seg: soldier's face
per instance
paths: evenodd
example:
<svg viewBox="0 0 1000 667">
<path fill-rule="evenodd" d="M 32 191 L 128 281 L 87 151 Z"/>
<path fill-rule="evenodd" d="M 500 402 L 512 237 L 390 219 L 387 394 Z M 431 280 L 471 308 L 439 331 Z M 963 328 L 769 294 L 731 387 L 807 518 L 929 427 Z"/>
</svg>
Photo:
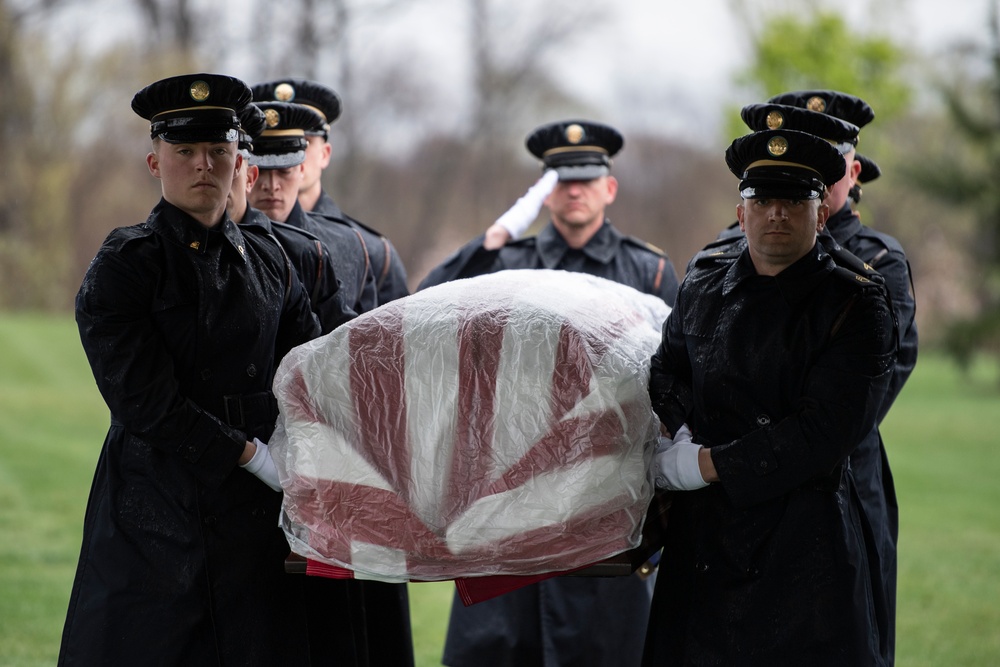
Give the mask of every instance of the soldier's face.
<svg viewBox="0 0 1000 667">
<path fill-rule="evenodd" d="M 329 164 L 331 156 L 331 146 L 323 137 L 310 135 L 307 139 L 307 147 L 305 153 L 304 172 L 303 181 L 301 186 L 302 190 L 308 190 L 316 185 L 320 181 L 323 171 Z"/>
<path fill-rule="evenodd" d="M 221 217 L 221 210 L 225 208 L 237 168 L 242 164 L 242 158 L 237 151 L 235 142 L 199 142 L 175 144 L 157 140 L 152 151 L 147 157 L 147 165 L 152 175 L 160 180 L 164 199 L 196 218 L 201 219 L 207 215 L 209 219 L 217 212 Z M 219 220 L 215 217 L 212 224 Z"/>
<path fill-rule="evenodd" d="M 796 200 L 759 198 L 746 200 L 737 206 L 737 217 L 746 237 L 751 257 L 757 272 L 766 275 L 775 275 L 782 270 L 807 254 L 815 243 L 817 233 L 822 231 L 829 213 L 829 207 L 818 199 Z"/>
<path fill-rule="evenodd" d="M 617 180 L 611 176 L 603 176 L 596 179 L 584 181 L 559 181 L 544 202 L 549 209 L 553 221 L 557 226 L 578 227 L 596 226 L 603 223 L 606 207 L 614 201 L 617 191 Z"/>
<path fill-rule="evenodd" d="M 261 210 L 271 219 L 280 222 L 286 222 L 296 202 L 304 173 L 302 164 L 294 167 L 279 169 L 262 169 L 249 194 L 249 201 L 252 206 Z"/>
</svg>

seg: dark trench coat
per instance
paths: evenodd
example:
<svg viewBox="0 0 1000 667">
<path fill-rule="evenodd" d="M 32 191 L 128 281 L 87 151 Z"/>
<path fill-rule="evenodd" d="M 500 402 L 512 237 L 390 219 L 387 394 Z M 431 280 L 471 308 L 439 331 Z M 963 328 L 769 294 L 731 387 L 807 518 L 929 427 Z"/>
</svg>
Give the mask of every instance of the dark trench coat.
<svg viewBox="0 0 1000 667">
<path fill-rule="evenodd" d="M 697 442 L 710 448 L 721 482 L 696 491 L 674 493 L 643 659 L 645 665 L 888 665 L 878 628 L 880 569 L 868 563 L 879 552 L 872 538 L 872 521 L 860 499 L 852 467 L 853 450 L 874 428 L 895 361 L 896 330 L 884 288 L 838 266 L 818 247 L 775 277 L 757 276 L 746 251 L 701 255 L 688 272 L 665 328 L 663 341 L 652 361 L 650 391 L 654 409 L 670 432 L 688 422 Z"/>
<path fill-rule="evenodd" d="M 111 411 L 111 425 L 102 448 L 85 515 L 82 548 L 64 629 L 59 662 L 63 665 L 307 665 L 309 646 L 300 612 L 301 580 L 283 573 L 288 546 L 277 524 L 281 495 L 236 465 L 247 438 L 269 438 L 277 412 L 270 386 L 277 361 L 289 349 L 316 336 L 320 331 L 300 285 L 273 237 L 252 228 L 239 228 L 227 218 L 210 231 L 162 199 L 144 224 L 113 230 L 92 262 L 77 296 L 76 314 L 83 345 L 100 390 Z"/>
</svg>

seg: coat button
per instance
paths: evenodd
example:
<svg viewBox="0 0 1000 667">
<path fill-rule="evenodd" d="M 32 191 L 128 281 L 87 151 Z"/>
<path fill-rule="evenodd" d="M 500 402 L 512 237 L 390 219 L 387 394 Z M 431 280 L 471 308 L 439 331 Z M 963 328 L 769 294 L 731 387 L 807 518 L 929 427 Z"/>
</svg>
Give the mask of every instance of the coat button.
<svg viewBox="0 0 1000 667">
<path fill-rule="evenodd" d="M 247 367 L 246 371 L 247 375 L 252 378 L 256 376 L 257 372 L 256 366 L 254 364 L 251 364 Z"/>
<path fill-rule="evenodd" d="M 200 374 L 201 378 L 203 381 L 207 381 L 211 378 L 212 374 L 211 370 L 209 369 L 203 369 Z"/>
<path fill-rule="evenodd" d="M 216 524 L 217 518 L 213 515 L 208 515 L 203 518 L 203 523 L 207 526 L 212 526 Z"/>
<path fill-rule="evenodd" d="M 757 421 L 758 425 L 762 427 L 770 424 L 770 417 L 766 414 L 762 414 L 757 417 L 756 421 Z"/>
<path fill-rule="evenodd" d="M 759 569 L 755 567 L 751 567 L 747 569 L 747 575 L 752 578 L 755 578 L 759 576 Z"/>
<path fill-rule="evenodd" d="M 695 569 L 699 572 L 707 572 L 709 568 L 708 564 L 704 562 L 699 562 L 695 564 Z"/>
<path fill-rule="evenodd" d="M 768 468 L 768 464 L 767 460 L 760 460 L 758 464 L 759 468 L 764 469 Z"/>
<path fill-rule="evenodd" d="M 265 513 L 265 509 L 257 507 L 251 511 L 251 515 L 256 518 L 264 517 Z"/>
</svg>

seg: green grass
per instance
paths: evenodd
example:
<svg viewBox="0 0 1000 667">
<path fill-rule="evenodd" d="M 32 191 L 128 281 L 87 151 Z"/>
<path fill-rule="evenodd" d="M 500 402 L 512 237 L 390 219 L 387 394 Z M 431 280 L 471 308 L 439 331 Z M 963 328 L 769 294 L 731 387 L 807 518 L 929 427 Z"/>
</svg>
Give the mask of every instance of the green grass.
<svg viewBox="0 0 1000 667">
<path fill-rule="evenodd" d="M 924 353 L 909 383 L 882 428 L 897 484 L 901 515 L 897 664 L 905 667 L 1000 665 L 1000 487 L 1000 385 L 997 365 L 982 363 L 965 379 L 942 357 Z M 83 514 L 91 479 L 108 421 L 107 411 L 94 385 L 71 318 L 0 314 L 0 666 L 33 666 L 54 664 L 79 547 Z M 410 593 L 417 665 L 438 665 L 453 587 L 450 583 L 411 584 Z"/>
</svg>

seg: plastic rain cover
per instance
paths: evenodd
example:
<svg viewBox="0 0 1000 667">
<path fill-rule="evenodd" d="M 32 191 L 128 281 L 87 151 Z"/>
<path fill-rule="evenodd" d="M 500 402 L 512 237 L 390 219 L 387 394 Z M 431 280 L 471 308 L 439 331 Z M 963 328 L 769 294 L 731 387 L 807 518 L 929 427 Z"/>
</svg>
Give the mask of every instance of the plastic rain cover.
<svg viewBox="0 0 1000 667">
<path fill-rule="evenodd" d="M 562 271 L 516 270 L 447 283 L 376 308 L 325 336 L 292 350 L 279 366 L 274 385 L 281 413 L 270 445 L 284 491 L 282 526 L 293 551 L 310 559 L 351 569 L 356 577 L 386 581 L 435 580 L 498 574 L 538 574 L 581 567 L 639 545 L 644 514 L 653 493 L 650 464 L 658 428 L 647 393 L 649 359 L 659 342 L 662 323 L 671 309 L 659 299 L 605 279 Z"/>
</svg>

